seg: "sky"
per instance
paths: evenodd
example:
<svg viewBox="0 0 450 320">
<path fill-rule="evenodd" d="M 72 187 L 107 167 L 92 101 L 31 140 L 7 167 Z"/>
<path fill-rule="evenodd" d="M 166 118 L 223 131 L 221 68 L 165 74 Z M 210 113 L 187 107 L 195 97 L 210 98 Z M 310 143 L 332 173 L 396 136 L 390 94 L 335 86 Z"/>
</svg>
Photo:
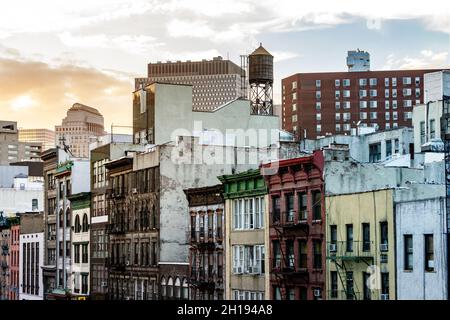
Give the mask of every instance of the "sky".
<svg viewBox="0 0 450 320">
<path fill-rule="evenodd" d="M 436 0 L 420 1 L 414 0 L 404 1 L 316 0 L 312 1 L 260 0 L 88 0 L 67 1 L 53 0 L 15 0 L 0 2 L 0 119 L 18 121 L 18 126 L 25 128 L 53 128 L 62 120 L 71 104 L 78 102 L 97 108 L 104 116 L 106 130 L 112 125 L 132 125 L 132 95 L 134 78 L 146 76 L 146 65 L 150 62 L 173 60 L 193 60 L 210 59 L 219 55 L 239 64 L 241 54 L 249 54 L 262 42 L 264 47 L 274 55 L 275 65 L 274 101 L 280 103 L 280 84 L 282 78 L 298 72 L 345 71 L 347 50 L 362 49 L 370 52 L 372 70 L 427 68 L 450 68 L 450 1 Z"/>
</svg>

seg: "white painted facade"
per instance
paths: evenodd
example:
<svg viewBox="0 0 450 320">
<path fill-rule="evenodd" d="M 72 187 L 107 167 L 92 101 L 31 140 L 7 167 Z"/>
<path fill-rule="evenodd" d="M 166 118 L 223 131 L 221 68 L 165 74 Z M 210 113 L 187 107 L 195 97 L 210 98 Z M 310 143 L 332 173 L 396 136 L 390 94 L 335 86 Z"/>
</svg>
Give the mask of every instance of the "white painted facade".
<svg viewBox="0 0 450 320">
<path fill-rule="evenodd" d="M 446 224 L 445 201 L 443 197 L 437 197 L 432 199 L 416 200 L 405 202 L 396 203 L 396 229 L 397 298 L 401 300 L 446 300 L 448 295 L 447 280 L 447 265 Z M 425 271 L 424 238 L 425 234 L 433 234 L 434 256 L 434 271 Z M 405 270 L 405 235 L 411 235 L 413 244 L 413 263 L 412 270 Z M 442 187 L 442 196 L 445 195 L 444 187 Z"/>
<path fill-rule="evenodd" d="M 443 70 L 441 71 L 433 72 L 424 74 L 424 94 L 425 92 L 424 101 L 425 104 L 431 101 L 435 101 L 442 100 L 443 95 L 450 96 L 450 70 Z"/>
<path fill-rule="evenodd" d="M 428 104 L 424 104 L 416 105 L 413 109 L 413 115 L 412 122 L 414 130 L 414 150 L 417 154 L 422 151 L 422 146 L 432 141 L 432 139 L 441 139 L 441 125 L 440 120 L 442 116 L 442 97 L 439 101 L 433 101 Z"/>
<path fill-rule="evenodd" d="M 30 234 L 21 234 L 20 237 L 19 271 L 19 300 L 43 300 L 43 272 L 42 268 L 44 260 L 44 233 L 32 233 Z M 28 277 L 32 279 L 30 271 L 32 270 L 35 273 L 34 290 L 31 290 L 31 287 L 27 289 L 24 285 L 24 279 Z M 24 252 L 23 247 L 30 248 L 30 256 L 34 255 L 33 259 L 26 258 L 28 261 L 27 265 L 31 268 L 24 268 Z M 38 289 L 35 288 L 36 284 L 38 284 Z M 38 261 L 35 260 L 38 256 Z M 32 260 L 34 263 L 30 264 Z"/>
<path fill-rule="evenodd" d="M 71 293 L 78 295 L 89 295 L 89 284 L 90 268 L 89 264 L 90 260 L 90 208 L 83 208 L 81 209 L 73 210 L 71 219 L 72 219 L 72 242 L 71 257 L 72 265 L 71 272 L 72 270 Z M 82 278 L 83 276 L 87 277 L 87 286 L 86 291 L 83 291 L 82 284 Z M 87 247 L 87 260 L 83 260 L 83 246 Z M 77 220 L 80 224 L 78 230 Z M 78 258 L 74 257 L 78 253 Z M 76 249 L 77 245 L 79 249 Z"/>
</svg>

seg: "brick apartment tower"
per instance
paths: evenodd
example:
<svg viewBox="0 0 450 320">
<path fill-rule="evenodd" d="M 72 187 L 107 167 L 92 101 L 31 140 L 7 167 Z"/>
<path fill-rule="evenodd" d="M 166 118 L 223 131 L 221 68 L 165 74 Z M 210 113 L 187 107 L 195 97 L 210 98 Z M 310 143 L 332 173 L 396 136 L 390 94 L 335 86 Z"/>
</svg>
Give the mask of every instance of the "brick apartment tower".
<svg viewBox="0 0 450 320">
<path fill-rule="evenodd" d="M 282 128 L 293 133 L 299 138 L 317 139 L 317 137 L 336 134 L 351 134 L 351 130 L 360 127 L 377 125 L 379 130 L 387 130 L 404 126 L 411 127 L 413 106 L 424 102 L 424 74 L 438 70 L 395 70 L 393 71 L 364 71 L 344 72 L 298 73 L 282 79 Z"/>
</svg>

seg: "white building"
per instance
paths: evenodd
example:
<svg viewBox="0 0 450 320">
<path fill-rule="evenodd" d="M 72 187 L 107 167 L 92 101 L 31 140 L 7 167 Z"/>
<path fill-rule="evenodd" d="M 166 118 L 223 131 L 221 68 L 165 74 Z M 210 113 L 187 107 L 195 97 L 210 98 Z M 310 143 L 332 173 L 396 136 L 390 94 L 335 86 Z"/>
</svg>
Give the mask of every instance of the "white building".
<svg viewBox="0 0 450 320">
<path fill-rule="evenodd" d="M 348 71 L 350 72 L 354 72 L 369 71 L 370 69 L 370 56 L 369 52 L 363 51 L 359 50 L 348 51 L 347 60 Z"/>
<path fill-rule="evenodd" d="M 19 300 L 43 300 L 43 271 L 42 269 L 44 257 L 44 227 L 43 214 L 26 214 L 21 215 L 20 230 L 20 238 L 19 271 Z"/>
<path fill-rule="evenodd" d="M 450 70 L 441 70 L 443 71 L 438 71 L 424 74 L 424 94 L 425 92 L 424 102 L 425 104 L 431 101 L 437 101 L 442 100 L 443 95 L 450 96 Z"/>
<path fill-rule="evenodd" d="M 71 235 L 72 251 L 71 259 L 72 263 L 72 284 L 72 295 L 89 297 L 90 261 L 90 221 L 91 217 L 90 212 L 90 192 L 83 192 L 81 193 L 74 194 L 70 197 L 72 212 L 72 231 Z"/>
<path fill-rule="evenodd" d="M 42 182 L 34 182 L 29 180 L 27 175 L 20 173 L 13 178 L 13 185 L 9 188 L 0 188 L 0 211 L 3 211 L 5 216 L 14 216 L 18 213 L 31 212 L 42 212 L 44 205 L 44 191 Z"/>
</svg>

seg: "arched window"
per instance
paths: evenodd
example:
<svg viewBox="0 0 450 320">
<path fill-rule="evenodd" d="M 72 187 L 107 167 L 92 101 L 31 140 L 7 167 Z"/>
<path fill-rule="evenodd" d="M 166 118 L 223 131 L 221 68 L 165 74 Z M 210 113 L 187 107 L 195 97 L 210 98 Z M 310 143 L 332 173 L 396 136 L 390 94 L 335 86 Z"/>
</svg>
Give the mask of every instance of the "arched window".
<svg viewBox="0 0 450 320">
<path fill-rule="evenodd" d="M 86 213 L 83 216 L 82 232 L 87 232 L 88 230 L 89 225 L 88 222 L 88 217 Z"/>
<path fill-rule="evenodd" d="M 70 208 L 66 210 L 66 228 L 70 228 L 71 222 L 71 212 Z"/>
<path fill-rule="evenodd" d="M 178 277 L 175 279 L 174 292 L 174 296 L 176 299 L 180 299 L 181 297 L 181 282 L 179 278 Z"/>
<path fill-rule="evenodd" d="M 173 281 L 172 277 L 170 277 L 168 278 L 167 287 L 167 297 L 172 298 L 173 298 Z"/>
<path fill-rule="evenodd" d="M 190 297 L 188 296 L 189 290 L 188 283 L 186 279 L 187 278 L 183 279 L 182 286 L 181 298 L 185 300 L 186 300 Z"/>
<path fill-rule="evenodd" d="M 80 218 L 79 215 L 76 215 L 75 220 L 75 224 L 74 229 L 75 227 L 75 233 L 79 233 L 81 230 Z"/>
<path fill-rule="evenodd" d="M 162 277 L 161 282 L 161 295 L 162 299 L 165 299 L 166 295 L 167 297 L 166 281 L 164 277 Z"/>
</svg>

